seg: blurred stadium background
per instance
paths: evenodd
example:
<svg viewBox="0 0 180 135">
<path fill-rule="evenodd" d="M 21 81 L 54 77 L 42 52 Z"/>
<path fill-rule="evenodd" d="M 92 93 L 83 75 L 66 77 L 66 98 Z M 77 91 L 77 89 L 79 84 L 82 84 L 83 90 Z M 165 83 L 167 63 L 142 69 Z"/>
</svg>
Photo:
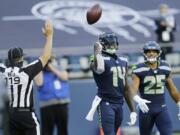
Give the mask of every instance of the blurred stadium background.
<svg viewBox="0 0 180 135">
<path fill-rule="evenodd" d="M 180 90 L 180 75 L 179 77 L 180 69 L 180 31 L 179 27 L 180 23 L 180 1 L 176 0 L 150 0 L 152 1 L 140 0 L 136 1 L 132 0 L 101 0 L 97 1 L 89 0 L 58 0 L 54 1 L 32 0 L 29 1 L 19 0 L 12 1 L 10 0 L 1 1 L 0 8 L 0 54 L 0 59 L 3 63 L 7 57 L 7 50 L 12 47 L 17 46 L 24 48 L 27 63 L 41 54 L 44 41 L 41 31 L 44 19 L 51 17 L 54 24 L 55 31 L 54 36 L 53 53 L 57 58 L 59 66 L 69 72 L 70 78 L 71 95 L 72 101 L 70 107 L 70 114 L 69 127 L 70 135 L 98 135 L 99 130 L 97 120 L 88 123 L 84 118 L 89 109 L 94 96 L 96 92 L 96 87 L 92 78 L 92 74 L 89 68 L 89 57 L 93 52 L 92 48 L 93 44 L 97 39 L 97 34 L 103 31 L 114 31 L 118 36 L 120 45 L 119 48 L 119 54 L 127 57 L 131 65 L 140 61 L 142 61 L 141 49 L 144 43 L 149 40 L 155 40 L 156 36 L 153 30 L 154 26 L 153 19 L 158 16 L 158 5 L 162 3 L 168 4 L 170 8 L 170 12 L 175 15 L 177 26 L 177 30 L 175 34 L 176 41 L 173 45 L 174 49 L 173 53 L 165 56 L 170 65 L 171 64 L 174 75 L 174 82 Z M 103 8 L 102 16 L 98 23 L 90 26 L 86 21 L 86 9 L 96 3 L 99 3 Z M 177 119 L 177 107 L 167 93 L 167 101 L 174 127 L 174 132 L 180 132 L 180 123 Z M 125 117 L 122 125 L 124 134 L 133 135 L 138 129 L 137 125 L 134 127 L 127 127 L 126 121 L 128 121 L 129 113 L 126 104 L 124 107 L 124 115 Z M 39 111 L 38 106 L 38 101 L 35 94 L 35 99 L 37 102 L 36 106 L 37 112 Z"/>
</svg>

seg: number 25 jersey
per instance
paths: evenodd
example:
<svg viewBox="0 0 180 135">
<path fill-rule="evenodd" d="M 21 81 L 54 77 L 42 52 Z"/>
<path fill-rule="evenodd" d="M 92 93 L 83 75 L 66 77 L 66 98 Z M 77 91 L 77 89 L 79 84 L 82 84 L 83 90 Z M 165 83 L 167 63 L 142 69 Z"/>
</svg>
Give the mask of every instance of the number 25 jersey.
<svg viewBox="0 0 180 135">
<path fill-rule="evenodd" d="M 133 74 L 134 74 L 139 77 L 140 81 L 139 89 L 140 95 L 143 98 L 151 101 L 151 104 L 158 104 L 162 105 L 165 104 L 165 87 L 166 81 L 168 77 L 171 72 L 171 69 L 168 63 L 164 61 L 160 61 L 158 62 L 158 66 L 156 69 L 152 69 L 145 63 L 140 63 L 136 65 L 133 69 Z"/>
</svg>

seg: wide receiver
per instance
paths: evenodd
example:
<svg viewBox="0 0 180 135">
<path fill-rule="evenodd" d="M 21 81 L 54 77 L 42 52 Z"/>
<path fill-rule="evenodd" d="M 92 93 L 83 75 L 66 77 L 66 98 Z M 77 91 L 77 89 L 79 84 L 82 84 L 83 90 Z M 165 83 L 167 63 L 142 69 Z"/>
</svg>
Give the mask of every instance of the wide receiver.
<svg viewBox="0 0 180 135">
<path fill-rule="evenodd" d="M 132 102 L 128 84 L 127 79 L 127 72 L 128 64 L 127 60 L 123 57 L 118 57 L 116 53 L 118 48 L 118 41 L 117 36 L 113 33 L 102 33 L 99 37 L 99 41 L 95 43 L 94 48 L 94 55 L 95 59 L 93 60 L 91 64 L 91 68 L 93 72 L 94 79 L 96 83 L 98 92 L 96 97 L 94 101 L 93 100 L 92 109 L 93 107 L 96 111 L 96 107 L 93 106 L 98 106 L 98 112 L 100 128 L 103 130 L 104 135 L 116 135 L 117 131 L 121 124 L 123 117 L 123 110 L 122 106 L 125 98 L 131 111 L 130 116 L 130 120 L 129 125 L 134 125 L 136 121 L 136 116 L 135 109 Z M 91 117 L 85 117 L 89 120 L 92 120 Z"/>
</svg>

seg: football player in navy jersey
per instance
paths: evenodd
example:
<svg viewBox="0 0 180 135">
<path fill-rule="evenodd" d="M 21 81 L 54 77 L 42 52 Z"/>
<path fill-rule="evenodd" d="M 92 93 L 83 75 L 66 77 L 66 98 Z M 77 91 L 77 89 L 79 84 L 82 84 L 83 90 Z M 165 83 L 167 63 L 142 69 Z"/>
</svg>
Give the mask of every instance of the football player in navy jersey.
<svg viewBox="0 0 180 135">
<path fill-rule="evenodd" d="M 104 33 L 99 36 L 99 41 L 95 43 L 94 48 L 94 59 L 91 64 L 91 68 L 93 72 L 94 79 L 96 83 L 98 92 L 96 97 L 94 101 L 93 100 L 92 108 L 97 108 L 93 106 L 97 106 L 100 128 L 104 135 L 116 135 L 117 131 L 121 124 L 123 117 L 123 112 L 122 107 L 124 100 L 124 96 L 129 107 L 131 112 L 130 115 L 130 120 L 129 125 L 134 125 L 136 121 L 136 118 L 137 114 L 135 113 L 135 109 L 132 102 L 130 93 L 127 81 L 127 72 L 128 64 L 127 60 L 123 57 L 119 57 L 115 54 L 118 48 L 118 41 L 117 36 L 113 33 Z M 97 101 L 99 100 L 100 102 Z M 97 104 L 95 103 L 98 102 Z"/>
<path fill-rule="evenodd" d="M 151 41 L 147 42 L 143 49 L 143 53 L 144 55 L 145 61 L 136 65 L 133 69 L 132 80 L 132 85 L 130 86 L 134 96 L 133 99 L 137 102 L 140 109 L 139 114 L 139 121 L 140 135 L 150 135 L 152 131 L 152 129 L 154 125 L 155 124 L 161 135 L 172 135 L 172 125 L 168 111 L 165 101 L 165 86 L 166 86 L 171 96 L 175 102 L 176 102 L 179 109 L 179 111 L 178 116 L 180 120 L 180 94 L 179 94 L 177 89 L 173 82 L 171 73 L 171 69 L 168 63 L 164 61 L 160 60 L 161 49 L 159 45 L 154 41 Z M 137 90 L 139 90 L 140 96 L 135 94 L 139 91 Z"/>
</svg>

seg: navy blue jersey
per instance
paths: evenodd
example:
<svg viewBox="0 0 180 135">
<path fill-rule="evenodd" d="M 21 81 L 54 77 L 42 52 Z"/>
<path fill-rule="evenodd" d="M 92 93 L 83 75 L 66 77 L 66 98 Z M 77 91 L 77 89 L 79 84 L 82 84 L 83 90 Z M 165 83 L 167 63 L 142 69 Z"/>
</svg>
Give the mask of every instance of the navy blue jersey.
<svg viewBox="0 0 180 135">
<path fill-rule="evenodd" d="M 99 95 L 102 99 L 103 100 L 114 103 L 123 103 L 124 90 L 125 86 L 125 78 L 127 70 L 128 63 L 126 59 L 127 58 L 120 57 L 116 59 L 113 58 L 109 56 L 105 55 L 103 55 L 104 63 L 105 67 L 105 71 L 103 73 L 99 74 L 97 74 L 94 70 L 93 73 L 94 79 L 97 85 L 98 89 L 98 97 Z"/>
<path fill-rule="evenodd" d="M 145 63 L 141 63 L 137 64 L 133 70 L 133 73 L 139 77 L 140 79 L 140 83 L 139 90 L 141 97 L 145 99 L 150 100 L 152 105 L 154 104 L 158 105 L 157 104 L 161 105 L 165 104 L 165 87 L 166 81 L 168 77 L 171 72 L 171 70 L 169 66 L 170 65 L 166 63 L 168 62 L 162 61 L 161 60 L 158 64 L 158 66 L 156 69 L 152 69 L 147 65 Z"/>
</svg>

